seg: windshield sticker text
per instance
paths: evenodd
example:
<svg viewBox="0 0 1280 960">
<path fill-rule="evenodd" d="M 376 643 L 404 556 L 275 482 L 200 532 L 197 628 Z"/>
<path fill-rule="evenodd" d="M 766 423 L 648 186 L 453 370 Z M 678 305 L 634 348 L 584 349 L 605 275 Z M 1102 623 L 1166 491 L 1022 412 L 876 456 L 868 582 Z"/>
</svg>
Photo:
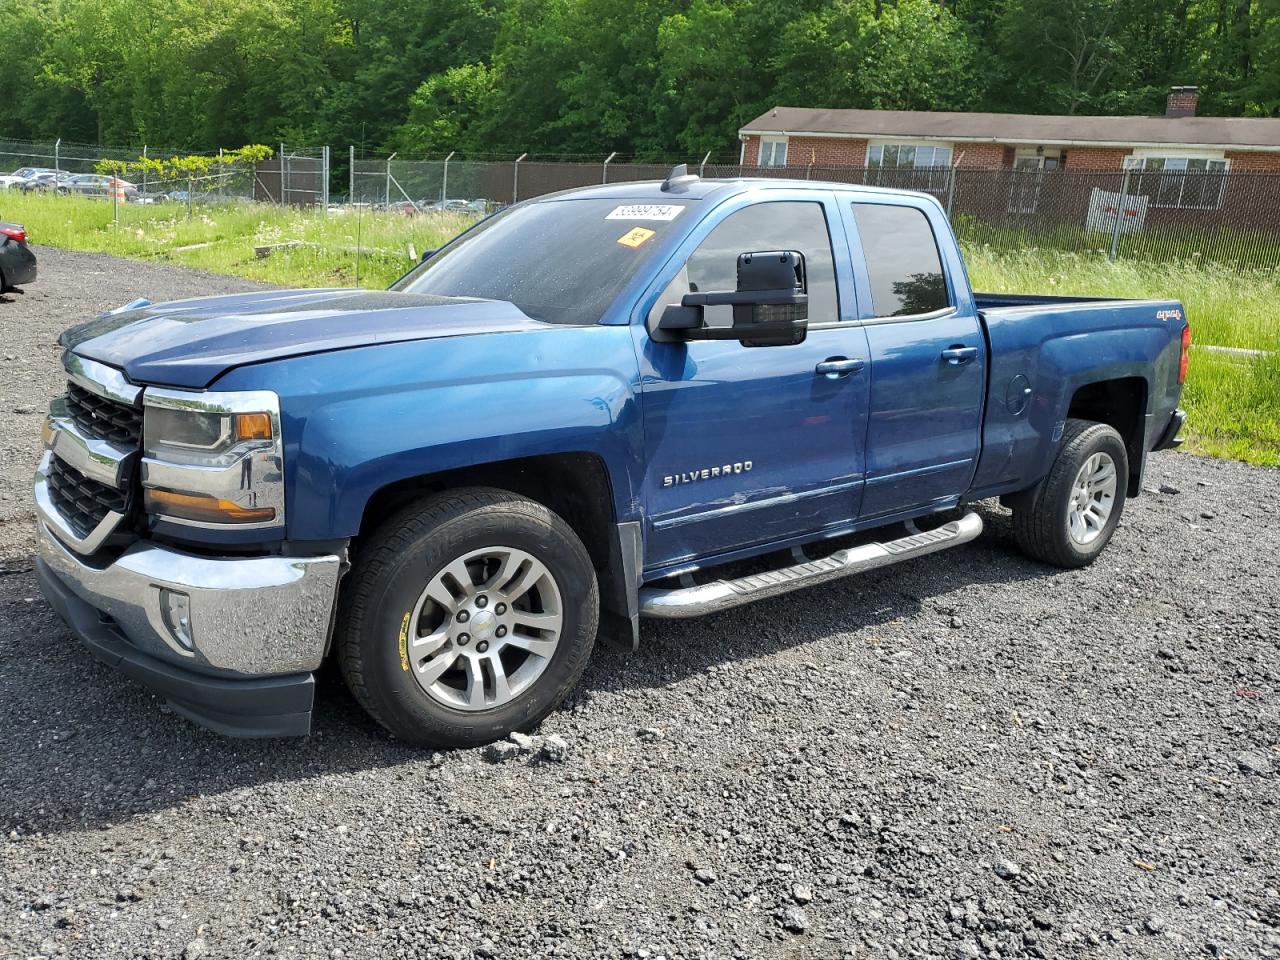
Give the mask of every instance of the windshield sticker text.
<svg viewBox="0 0 1280 960">
<path fill-rule="evenodd" d="M 633 204 L 619 206 L 607 215 L 606 219 L 613 220 L 645 220 L 668 221 L 674 220 L 682 211 L 683 206 L 672 204 Z"/>
</svg>

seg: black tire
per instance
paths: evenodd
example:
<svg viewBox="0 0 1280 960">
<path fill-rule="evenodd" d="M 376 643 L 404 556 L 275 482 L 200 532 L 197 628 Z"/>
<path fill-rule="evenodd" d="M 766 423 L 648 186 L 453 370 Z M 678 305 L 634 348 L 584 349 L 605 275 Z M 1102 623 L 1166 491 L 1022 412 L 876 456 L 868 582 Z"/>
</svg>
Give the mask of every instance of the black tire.
<svg viewBox="0 0 1280 960">
<path fill-rule="evenodd" d="M 1126 497 L 1129 473 L 1126 447 L 1120 435 L 1110 425 L 1072 418 L 1066 422 L 1060 448 L 1049 473 L 1033 493 L 1016 504 L 1013 511 L 1013 527 L 1017 543 L 1024 553 L 1040 561 L 1063 568 L 1080 568 L 1092 563 L 1108 544 L 1121 517 Z M 1078 543 L 1071 535 L 1068 521 L 1076 478 L 1085 462 L 1096 453 L 1104 453 L 1111 457 L 1116 469 L 1116 488 L 1110 513 L 1097 537 L 1087 544 Z"/>
<path fill-rule="evenodd" d="M 435 747 L 473 747 L 500 739 L 513 731 L 529 731 L 559 705 L 577 683 L 590 657 L 598 628 L 599 594 L 594 569 L 583 542 L 559 516 L 540 504 L 505 491 L 487 488 L 467 488 L 432 496 L 391 516 L 361 545 L 352 571 L 344 582 L 340 601 L 336 652 L 343 675 L 356 700 L 387 730 L 406 742 Z M 447 565 L 467 553 L 497 544 L 522 550 L 537 558 L 551 573 L 561 594 L 563 622 L 558 644 L 536 681 L 506 704 L 478 711 L 453 708 L 429 695 L 410 672 L 401 652 L 405 625 L 427 583 Z"/>
</svg>

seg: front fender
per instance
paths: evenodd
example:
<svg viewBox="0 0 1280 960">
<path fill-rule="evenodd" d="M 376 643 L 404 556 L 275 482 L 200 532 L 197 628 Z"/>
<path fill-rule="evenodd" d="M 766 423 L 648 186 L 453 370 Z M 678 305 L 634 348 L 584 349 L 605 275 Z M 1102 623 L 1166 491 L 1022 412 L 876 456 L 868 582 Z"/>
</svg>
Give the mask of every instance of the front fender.
<svg viewBox="0 0 1280 960">
<path fill-rule="evenodd" d="M 286 513 L 289 539 L 320 540 L 357 535 L 368 500 L 382 487 L 414 477 L 516 458 L 559 453 L 589 453 L 599 456 L 609 471 L 617 520 L 631 520 L 638 511 L 634 466 L 642 457 L 641 426 L 636 400 L 636 360 L 628 330 L 620 327 L 594 326 L 482 335 L 372 346 L 290 359 L 236 370 L 218 382 L 219 389 L 271 389 L 280 395 L 286 467 Z"/>
</svg>

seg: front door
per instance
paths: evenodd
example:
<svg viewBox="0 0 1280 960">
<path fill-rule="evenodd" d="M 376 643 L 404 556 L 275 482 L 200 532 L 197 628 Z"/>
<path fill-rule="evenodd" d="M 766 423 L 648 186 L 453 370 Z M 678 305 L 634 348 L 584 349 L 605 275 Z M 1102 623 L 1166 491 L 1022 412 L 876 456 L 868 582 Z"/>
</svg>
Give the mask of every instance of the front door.
<svg viewBox="0 0 1280 960">
<path fill-rule="evenodd" d="M 1058 169 L 1062 160 L 1058 151 L 1045 151 L 1042 147 L 1039 153 L 1019 153 L 1014 159 L 1013 174 L 1008 209 L 1010 213 L 1021 213 L 1034 214 L 1038 210 L 1045 173 Z"/>
<path fill-rule="evenodd" d="M 957 295 L 943 266 L 934 231 L 924 204 L 853 202 L 850 208 L 863 253 L 872 303 L 863 319 L 870 347 L 872 382 L 866 452 L 866 479 L 860 515 L 868 519 L 947 506 L 968 489 L 978 460 L 985 385 L 985 341 L 971 297 Z M 942 211 L 931 208 L 941 227 Z"/>
<path fill-rule="evenodd" d="M 737 257 L 743 252 L 790 249 L 804 253 L 808 280 L 810 330 L 803 344 L 749 348 L 736 341 L 655 342 L 641 324 L 635 327 L 641 361 L 646 462 L 646 569 L 692 566 L 699 559 L 821 531 L 847 527 L 857 515 L 862 479 L 869 373 L 866 336 L 856 322 L 841 323 L 840 283 L 834 270 L 833 233 L 842 257 L 847 253 L 833 199 L 825 194 L 801 193 L 807 199 L 759 201 L 724 215 L 695 249 L 655 304 L 649 325 L 668 303 L 678 303 L 683 293 L 735 290 Z M 729 324 L 729 307 L 706 310 L 707 323 Z M 844 291 L 853 317 L 852 288 Z"/>
</svg>

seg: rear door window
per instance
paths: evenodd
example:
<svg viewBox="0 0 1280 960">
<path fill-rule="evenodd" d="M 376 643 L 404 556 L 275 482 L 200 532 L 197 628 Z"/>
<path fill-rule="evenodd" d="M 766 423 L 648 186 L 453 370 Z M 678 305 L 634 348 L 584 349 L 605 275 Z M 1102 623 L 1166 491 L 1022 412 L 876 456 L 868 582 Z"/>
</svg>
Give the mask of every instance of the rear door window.
<svg viewBox="0 0 1280 960">
<path fill-rule="evenodd" d="M 873 312 L 876 317 L 897 317 L 932 313 L 951 306 L 947 285 L 935 236 L 925 213 L 916 207 L 869 203 L 853 203 L 852 209 L 866 261 L 873 301 Z"/>
</svg>

